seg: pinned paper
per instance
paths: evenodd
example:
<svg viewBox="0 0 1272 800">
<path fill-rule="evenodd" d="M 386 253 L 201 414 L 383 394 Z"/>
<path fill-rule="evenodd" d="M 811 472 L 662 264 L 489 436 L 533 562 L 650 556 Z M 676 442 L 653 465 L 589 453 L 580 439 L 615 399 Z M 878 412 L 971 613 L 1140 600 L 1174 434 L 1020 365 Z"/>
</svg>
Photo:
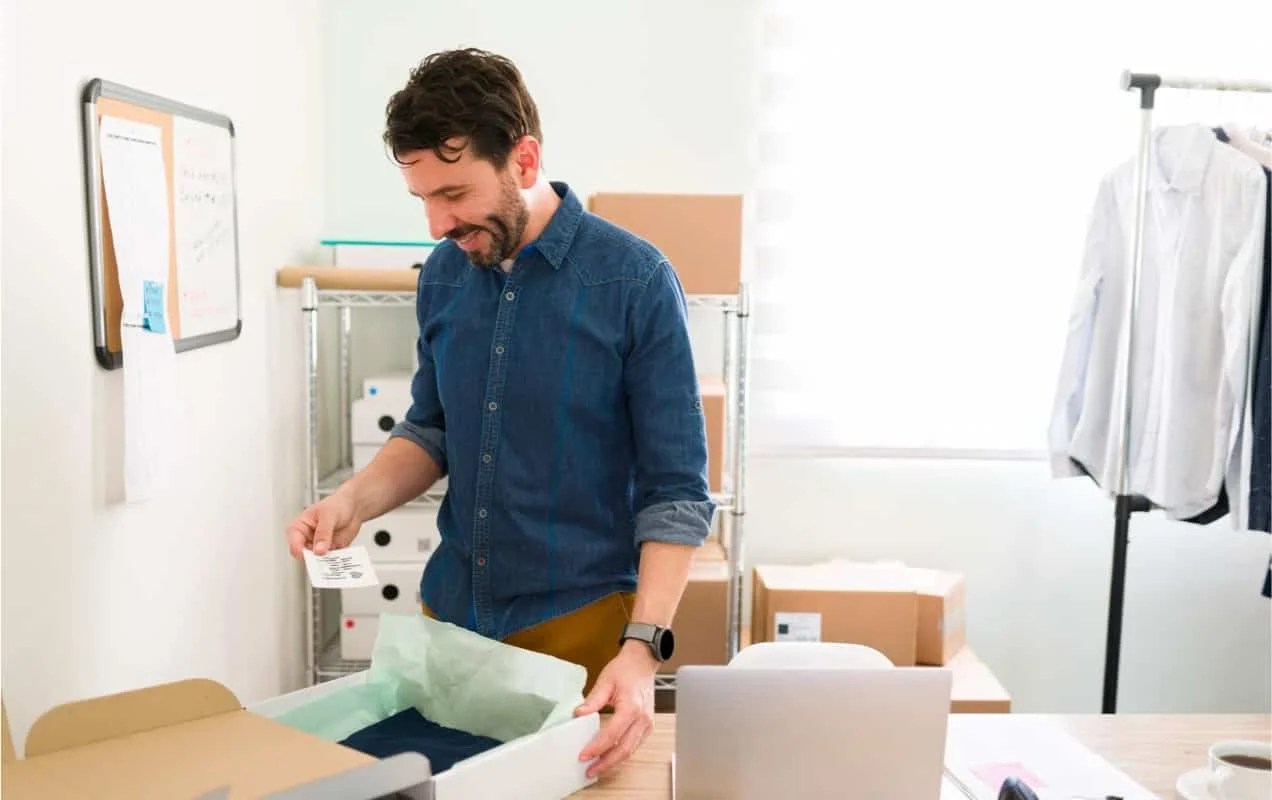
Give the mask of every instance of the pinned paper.
<svg viewBox="0 0 1272 800">
<path fill-rule="evenodd" d="M 146 329 L 159 333 L 166 332 L 164 316 L 164 309 L 166 298 L 163 283 L 148 280 L 143 282 L 143 325 Z"/>
<path fill-rule="evenodd" d="M 185 430 L 175 350 L 165 316 L 166 283 L 169 272 L 170 222 L 164 158 L 165 136 L 161 127 L 104 115 L 100 122 L 100 142 L 104 186 L 121 297 L 120 332 L 123 355 L 123 435 L 124 499 L 131 503 L 148 501 L 172 490 L 181 472 L 184 439 L 176 433 Z"/>
<path fill-rule="evenodd" d="M 378 585 L 378 580 L 368 553 L 363 545 L 332 550 L 323 556 L 315 555 L 310 549 L 305 549 L 304 556 L 311 584 L 316 588 L 358 588 Z"/>
</svg>

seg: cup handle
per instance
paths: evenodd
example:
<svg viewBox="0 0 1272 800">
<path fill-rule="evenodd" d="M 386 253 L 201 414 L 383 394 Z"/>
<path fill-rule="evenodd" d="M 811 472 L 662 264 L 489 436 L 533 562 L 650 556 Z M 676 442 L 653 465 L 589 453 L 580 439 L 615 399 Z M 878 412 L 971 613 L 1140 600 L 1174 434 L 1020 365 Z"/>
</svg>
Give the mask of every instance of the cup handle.
<svg viewBox="0 0 1272 800">
<path fill-rule="evenodd" d="M 1221 765 L 1210 770 L 1207 777 L 1207 790 L 1210 800 L 1224 800 L 1224 795 L 1219 793 L 1224 790 L 1220 783 L 1231 774 L 1231 770 Z"/>
</svg>

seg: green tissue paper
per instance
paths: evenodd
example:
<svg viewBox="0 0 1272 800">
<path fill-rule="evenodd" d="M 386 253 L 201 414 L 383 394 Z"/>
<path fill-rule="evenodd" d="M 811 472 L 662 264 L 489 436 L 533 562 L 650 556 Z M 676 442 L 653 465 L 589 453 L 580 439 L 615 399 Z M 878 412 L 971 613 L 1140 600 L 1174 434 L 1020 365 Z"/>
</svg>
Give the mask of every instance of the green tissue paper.
<svg viewBox="0 0 1272 800">
<path fill-rule="evenodd" d="M 423 615 L 381 615 L 377 639 L 365 683 L 352 685 L 278 716 L 278 721 L 334 742 L 410 707 L 438 724 L 506 742 L 572 719 L 575 708 L 582 703 L 587 671 L 582 666 L 483 637 L 465 629 Z"/>
</svg>

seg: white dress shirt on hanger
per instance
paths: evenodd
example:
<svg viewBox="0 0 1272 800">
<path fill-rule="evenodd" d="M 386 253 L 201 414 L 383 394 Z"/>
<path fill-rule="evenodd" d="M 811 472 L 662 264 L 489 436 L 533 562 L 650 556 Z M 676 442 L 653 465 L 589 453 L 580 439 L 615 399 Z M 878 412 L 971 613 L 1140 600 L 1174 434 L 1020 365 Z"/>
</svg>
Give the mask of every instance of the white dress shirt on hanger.
<svg viewBox="0 0 1272 800">
<path fill-rule="evenodd" d="M 1267 181 L 1255 160 L 1218 140 L 1212 130 L 1200 124 L 1158 128 L 1151 135 L 1142 263 L 1135 326 L 1128 492 L 1144 496 L 1174 519 L 1188 519 L 1214 507 L 1226 480 L 1233 523 L 1242 528 L 1249 470 L 1242 464 L 1241 443 L 1253 346 L 1251 334 L 1259 292 Z M 1112 496 L 1118 489 L 1125 383 L 1122 349 L 1125 298 L 1130 276 L 1136 199 L 1134 158 L 1108 173 L 1099 186 L 1072 308 L 1049 433 L 1053 476 L 1089 475 Z"/>
<path fill-rule="evenodd" d="M 1253 158 L 1263 166 L 1272 170 L 1272 131 L 1266 132 L 1253 127 L 1248 127 L 1233 123 L 1229 123 L 1222 126 L 1232 145 Z"/>
</svg>

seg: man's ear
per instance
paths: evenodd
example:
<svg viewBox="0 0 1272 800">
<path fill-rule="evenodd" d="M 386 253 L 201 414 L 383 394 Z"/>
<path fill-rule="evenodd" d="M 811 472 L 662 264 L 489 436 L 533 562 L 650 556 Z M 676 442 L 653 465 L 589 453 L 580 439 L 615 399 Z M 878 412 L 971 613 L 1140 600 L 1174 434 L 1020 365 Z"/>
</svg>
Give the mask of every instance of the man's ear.
<svg viewBox="0 0 1272 800">
<path fill-rule="evenodd" d="M 534 137 L 526 135 L 522 137 L 514 146 L 512 153 L 516 175 L 519 185 L 523 189 L 528 189 L 535 185 L 542 167 L 541 158 L 541 145 Z"/>
</svg>

